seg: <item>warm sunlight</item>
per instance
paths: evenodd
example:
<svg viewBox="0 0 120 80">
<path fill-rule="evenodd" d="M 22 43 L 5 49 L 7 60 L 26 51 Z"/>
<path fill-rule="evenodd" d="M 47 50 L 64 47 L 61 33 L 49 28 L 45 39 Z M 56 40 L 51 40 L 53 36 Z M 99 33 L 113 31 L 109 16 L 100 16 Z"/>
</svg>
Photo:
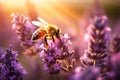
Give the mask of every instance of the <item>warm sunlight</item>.
<svg viewBox="0 0 120 80">
<path fill-rule="evenodd" d="M 119 6 L 120 0 L 0 0 L 0 80 L 120 80 L 120 4 Z"/>
</svg>

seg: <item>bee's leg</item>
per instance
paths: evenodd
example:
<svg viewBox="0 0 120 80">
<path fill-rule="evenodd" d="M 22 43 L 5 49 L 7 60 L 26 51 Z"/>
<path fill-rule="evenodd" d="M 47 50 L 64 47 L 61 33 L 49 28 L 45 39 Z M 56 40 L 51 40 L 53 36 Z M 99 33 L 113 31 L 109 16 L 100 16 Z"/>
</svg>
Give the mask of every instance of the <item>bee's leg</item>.
<svg viewBox="0 0 120 80">
<path fill-rule="evenodd" d="M 55 35 L 57 39 L 58 38 L 61 42 L 61 39 L 59 35 L 57 34 Z"/>
<path fill-rule="evenodd" d="M 52 41 L 55 42 L 54 36 L 52 36 Z"/>
<path fill-rule="evenodd" d="M 48 35 L 46 35 L 44 39 L 45 43 L 45 46 L 48 47 L 48 44 L 47 39 Z"/>
<path fill-rule="evenodd" d="M 61 41 L 59 33 L 60 32 L 59 29 L 55 32 L 56 39 L 57 38 Z"/>
</svg>

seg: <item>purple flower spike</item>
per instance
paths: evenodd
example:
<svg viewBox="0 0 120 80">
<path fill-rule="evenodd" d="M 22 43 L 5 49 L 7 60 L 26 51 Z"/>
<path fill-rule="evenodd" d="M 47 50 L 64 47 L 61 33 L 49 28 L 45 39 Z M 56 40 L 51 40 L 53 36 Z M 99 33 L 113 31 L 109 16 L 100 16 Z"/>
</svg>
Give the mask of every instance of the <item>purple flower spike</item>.
<svg viewBox="0 0 120 80">
<path fill-rule="evenodd" d="M 61 39 L 60 37 L 61 40 L 60 40 L 56 38 L 54 43 L 52 40 L 48 40 L 48 44 L 49 46 L 50 47 L 46 48 L 43 43 L 40 47 L 40 50 L 42 50 L 39 54 L 41 59 L 42 59 L 43 66 L 44 70 L 49 72 L 51 74 L 55 73 L 59 73 L 60 69 L 64 67 L 61 65 L 64 61 L 67 61 L 67 57 L 68 58 L 75 52 L 70 49 L 72 48 L 70 48 L 72 43 L 70 42 L 69 37 L 66 33 L 65 35 L 61 35 Z M 68 67 L 67 68 L 71 67 L 71 65 L 67 64 L 67 66 L 70 66 Z"/>
<path fill-rule="evenodd" d="M 29 18 L 23 15 L 21 15 L 17 13 L 16 14 L 12 13 L 11 15 L 12 19 L 12 29 L 15 30 L 18 36 L 18 39 L 22 40 L 21 41 L 21 46 L 24 47 L 25 51 L 24 54 L 26 55 L 30 55 L 31 56 L 36 55 L 37 51 L 37 49 L 33 42 L 31 41 L 31 37 L 34 31 L 35 31 L 35 27 L 33 26 L 29 20 Z"/>
<path fill-rule="evenodd" d="M 18 57 L 17 52 L 13 51 L 12 50 L 12 46 L 10 46 L 7 50 L 2 53 L 0 53 L 0 80 L 23 80 L 23 78 L 26 73 L 26 72 L 21 65 L 17 59 L 17 55 Z"/>
<path fill-rule="evenodd" d="M 12 18 L 12 23 L 13 27 L 12 27 L 16 32 L 18 34 L 18 38 L 22 41 L 22 45 L 25 47 L 29 47 L 29 46 L 33 45 L 31 41 L 31 38 L 32 32 L 30 27 L 34 26 L 30 23 L 30 22 L 28 18 L 29 17 L 27 17 L 23 15 L 21 15 L 17 13 L 16 14 L 12 13 L 11 16 L 13 19 Z"/>
<path fill-rule="evenodd" d="M 81 62 L 83 65 L 83 67 L 87 67 L 91 66 L 100 67 L 101 71 L 100 69 L 100 73 L 103 75 L 109 70 L 107 69 L 108 65 L 108 60 L 109 56 L 107 50 L 107 44 L 109 40 L 108 39 L 108 35 L 107 35 L 110 30 L 109 28 L 108 30 L 107 23 L 107 17 L 105 16 L 96 16 L 93 21 L 93 24 L 92 24 L 88 27 L 89 29 L 88 28 L 89 32 L 88 30 L 89 37 L 88 48 L 89 49 L 85 50 L 85 55 L 84 53 L 83 57 L 80 58 Z"/>
</svg>

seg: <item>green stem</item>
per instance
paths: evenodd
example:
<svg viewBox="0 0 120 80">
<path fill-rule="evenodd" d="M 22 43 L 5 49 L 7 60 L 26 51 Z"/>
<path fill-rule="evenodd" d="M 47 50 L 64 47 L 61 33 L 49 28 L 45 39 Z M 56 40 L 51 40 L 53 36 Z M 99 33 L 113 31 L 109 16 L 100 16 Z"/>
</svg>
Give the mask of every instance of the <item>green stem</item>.
<svg viewBox="0 0 120 80">
<path fill-rule="evenodd" d="M 60 80 L 61 80 L 59 76 L 58 75 L 57 73 L 56 75 L 57 79 Z"/>
</svg>

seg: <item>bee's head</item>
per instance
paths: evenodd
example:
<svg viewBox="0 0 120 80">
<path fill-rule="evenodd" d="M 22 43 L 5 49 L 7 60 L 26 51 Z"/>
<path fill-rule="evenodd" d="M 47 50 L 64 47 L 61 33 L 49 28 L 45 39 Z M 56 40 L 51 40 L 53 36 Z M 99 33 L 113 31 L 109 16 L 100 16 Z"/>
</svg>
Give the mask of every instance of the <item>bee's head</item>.
<svg viewBox="0 0 120 80">
<path fill-rule="evenodd" d="M 56 31 L 57 36 L 60 32 L 61 34 L 61 30 L 58 28 Z"/>
</svg>

